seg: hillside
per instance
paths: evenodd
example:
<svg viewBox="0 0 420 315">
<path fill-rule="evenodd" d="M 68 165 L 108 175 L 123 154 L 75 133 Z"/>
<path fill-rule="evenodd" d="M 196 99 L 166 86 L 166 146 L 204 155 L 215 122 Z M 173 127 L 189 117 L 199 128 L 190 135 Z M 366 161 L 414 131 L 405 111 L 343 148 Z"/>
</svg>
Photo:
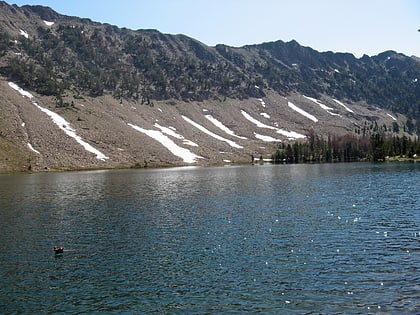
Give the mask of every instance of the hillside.
<svg viewBox="0 0 420 315">
<path fill-rule="evenodd" d="M 223 45 L 210 47 L 183 35 L 167 35 L 155 30 L 131 30 L 78 18 L 61 15 L 48 8 L 39 6 L 12 6 L 0 1 L 0 171 L 91 168 L 138 167 L 160 165 L 201 165 L 251 162 L 251 156 L 270 156 L 281 142 L 305 141 L 309 131 L 322 136 L 352 134 L 357 136 L 377 132 L 413 135 L 420 130 L 420 68 L 418 59 L 390 51 L 371 57 L 365 56 L 359 59 L 350 54 L 325 52 L 321 53 L 292 41 L 287 43 L 280 41 L 236 48 Z"/>
</svg>

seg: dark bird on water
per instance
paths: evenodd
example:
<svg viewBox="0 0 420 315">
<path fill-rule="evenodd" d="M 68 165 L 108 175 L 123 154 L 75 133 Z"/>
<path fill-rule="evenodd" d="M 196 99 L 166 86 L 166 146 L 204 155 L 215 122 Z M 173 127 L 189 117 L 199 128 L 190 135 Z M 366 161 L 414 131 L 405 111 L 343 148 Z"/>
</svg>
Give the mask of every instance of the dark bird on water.
<svg viewBox="0 0 420 315">
<path fill-rule="evenodd" d="M 54 249 L 55 254 L 60 254 L 64 252 L 64 248 L 62 247 L 54 246 L 53 251 Z"/>
</svg>

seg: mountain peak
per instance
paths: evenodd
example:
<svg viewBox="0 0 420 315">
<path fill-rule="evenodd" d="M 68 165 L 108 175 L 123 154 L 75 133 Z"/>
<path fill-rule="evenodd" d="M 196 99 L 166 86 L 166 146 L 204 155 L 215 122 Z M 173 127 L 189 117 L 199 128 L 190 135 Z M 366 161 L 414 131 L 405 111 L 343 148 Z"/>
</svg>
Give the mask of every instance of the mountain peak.
<svg viewBox="0 0 420 315">
<path fill-rule="evenodd" d="M 37 15 L 43 20 L 49 21 L 53 21 L 57 19 L 59 16 L 59 14 L 50 8 L 45 6 L 37 5 L 26 5 L 21 7 L 23 8 L 21 9 L 26 10 L 32 12 Z"/>
</svg>

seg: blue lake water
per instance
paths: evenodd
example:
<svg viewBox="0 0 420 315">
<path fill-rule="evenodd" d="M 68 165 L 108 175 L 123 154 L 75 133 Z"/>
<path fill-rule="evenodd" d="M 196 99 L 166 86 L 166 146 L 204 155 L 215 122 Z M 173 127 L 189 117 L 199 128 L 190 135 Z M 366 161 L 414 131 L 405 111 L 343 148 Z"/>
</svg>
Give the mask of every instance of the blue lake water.
<svg viewBox="0 0 420 315">
<path fill-rule="evenodd" d="M 420 163 L 354 164 L 278 165 L 208 168 L 196 167 L 150 170 L 128 170 L 10 175 L 0 176 L 0 314 L 82 313 L 115 314 L 237 314 L 252 313 L 275 314 L 417 314 L 420 308 Z M 54 256 L 53 245 L 65 246 L 64 255 Z"/>
</svg>

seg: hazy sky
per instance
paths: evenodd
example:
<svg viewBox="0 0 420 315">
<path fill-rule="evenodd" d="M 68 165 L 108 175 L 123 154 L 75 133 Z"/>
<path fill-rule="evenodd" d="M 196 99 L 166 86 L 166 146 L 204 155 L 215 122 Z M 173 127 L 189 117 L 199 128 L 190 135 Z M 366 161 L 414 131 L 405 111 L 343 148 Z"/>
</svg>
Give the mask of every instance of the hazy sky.
<svg viewBox="0 0 420 315">
<path fill-rule="evenodd" d="M 232 46 L 240 46 L 278 40 L 288 41 L 295 39 L 302 45 L 311 47 L 319 51 L 349 52 L 360 58 L 364 53 L 371 56 L 387 50 L 393 50 L 409 55 L 420 55 L 420 0 L 252 0 L 114 0 L 6 0 L 7 3 L 20 5 L 31 4 L 45 5 L 62 14 L 89 18 L 95 21 L 108 23 L 132 29 L 156 29 L 164 33 L 175 34 L 185 34 L 211 46 L 221 43 Z"/>
</svg>

